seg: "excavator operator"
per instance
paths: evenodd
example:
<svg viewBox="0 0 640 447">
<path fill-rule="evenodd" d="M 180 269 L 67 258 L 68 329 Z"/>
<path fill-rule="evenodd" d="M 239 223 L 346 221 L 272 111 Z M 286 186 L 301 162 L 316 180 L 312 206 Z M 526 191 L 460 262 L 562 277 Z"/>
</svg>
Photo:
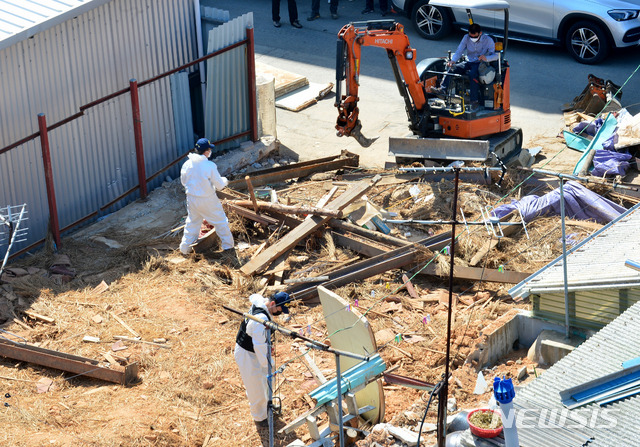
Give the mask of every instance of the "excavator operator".
<svg viewBox="0 0 640 447">
<path fill-rule="evenodd" d="M 448 62 L 449 72 L 456 74 L 468 74 L 470 81 L 470 93 L 471 109 L 477 109 L 479 102 L 479 66 L 481 62 L 491 62 L 499 59 L 499 54 L 495 52 L 495 44 L 492 38 L 484 34 L 479 24 L 474 23 L 470 25 L 468 32 L 462 39 L 456 51 Z M 451 76 L 445 75 L 441 83 L 441 87 L 432 89 L 432 92 L 438 94 L 444 94 L 449 86 Z M 462 57 L 466 51 L 467 60 L 459 63 L 458 62 Z"/>
</svg>

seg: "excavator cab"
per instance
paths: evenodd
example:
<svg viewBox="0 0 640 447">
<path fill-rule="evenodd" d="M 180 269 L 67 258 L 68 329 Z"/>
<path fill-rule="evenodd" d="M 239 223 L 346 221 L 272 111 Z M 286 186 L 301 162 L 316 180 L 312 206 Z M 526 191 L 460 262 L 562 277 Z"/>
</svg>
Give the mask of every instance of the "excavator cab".
<svg viewBox="0 0 640 447">
<path fill-rule="evenodd" d="M 505 57 L 508 35 L 508 14 L 509 4 L 504 0 L 430 0 L 430 4 L 451 8 L 465 8 L 469 17 L 469 24 L 473 23 L 472 10 L 479 8 L 500 11 L 504 14 L 504 28 L 503 41 L 494 40 L 500 58 L 482 68 L 480 88 L 481 98 L 480 107 L 470 107 L 469 94 L 470 76 L 450 74 L 447 69 L 447 58 L 430 58 L 417 63 L 416 50 L 412 47 L 401 23 L 388 20 L 349 23 L 338 32 L 336 75 L 336 106 L 338 110 L 336 128 L 338 136 L 352 136 L 365 148 L 376 140 L 364 137 L 358 109 L 362 47 L 371 46 L 386 50 L 399 91 L 405 102 L 405 108 L 413 137 L 399 138 L 389 137 L 389 149 L 392 154 L 396 143 L 404 153 L 419 153 L 423 158 L 463 160 L 486 160 L 491 157 L 490 164 L 494 165 L 519 153 L 522 146 L 522 131 L 511 127 L 509 66 Z M 444 76 L 453 76 L 446 93 L 431 93 L 431 88 L 439 86 Z M 455 146 L 457 152 L 449 154 L 443 139 L 456 139 Z M 430 147 L 437 156 L 430 155 Z"/>
<path fill-rule="evenodd" d="M 462 8 L 466 9 L 470 26 L 474 22 L 473 15 L 473 9 L 491 10 L 504 14 L 504 22 L 503 40 L 499 40 L 496 36 L 490 35 L 495 44 L 495 50 L 498 55 L 498 60 L 491 62 L 484 62 L 480 64 L 478 78 L 480 95 L 479 108 L 471 109 L 469 93 L 472 80 L 467 74 L 452 74 L 446 63 L 451 59 L 451 52 L 445 58 L 428 59 L 419 63 L 417 67 L 428 93 L 435 86 L 439 86 L 445 76 L 450 77 L 448 90 L 438 98 L 433 94 L 429 100 L 429 106 L 439 110 L 443 110 L 454 116 L 459 116 L 465 113 L 479 113 L 478 110 L 486 112 L 490 110 L 500 111 L 509 110 L 509 104 L 504 104 L 504 87 L 508 72 L 508 64 L 505 55 L 508 39 L 508 18 L 509 4 L 503 0 L 478 0 L 474 1 L 464 0 L 431 0 L 429 4 L 449 8 Z"/>
</svg>

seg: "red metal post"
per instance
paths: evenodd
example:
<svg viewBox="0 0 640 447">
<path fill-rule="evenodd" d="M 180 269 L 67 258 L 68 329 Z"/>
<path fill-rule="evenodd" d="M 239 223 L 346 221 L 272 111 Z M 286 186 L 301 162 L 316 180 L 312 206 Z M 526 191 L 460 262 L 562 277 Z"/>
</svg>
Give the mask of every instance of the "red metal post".
<svg viewBox="0 0 640 447">
<path fill-rule="evenodd" d="M 253 143 L 259 140 L 258 131 L 257 104 L 256 83 L 255 53 L 254 42 L 254 28 L 247 28 L 247 58 L 248 80 L 250 115 L 251 136 Z"/>
<path fill-rule="evenodd" d="M 58 248 L 61 246 L 61 238 L 55 192 L 51 161 L 47 127 L 46 122 L 46 116 L 41 112 L 38 116 L 38 122 L 42 153 L 46 187 L 50 218 L 51 231 L 52 231 L 55 243 Z"/>
<path fill-rule="evenodd" d="M 145 165 L 143 144 L 142 137 L 141 122 L 137 81 L 134 79 L 130 79 L 130 90 L 133 118 L 134 137 L 135 141 L 137 167 L 141 198 L 146 198 L 148 194 L 147 187 Z"/>
</svg>

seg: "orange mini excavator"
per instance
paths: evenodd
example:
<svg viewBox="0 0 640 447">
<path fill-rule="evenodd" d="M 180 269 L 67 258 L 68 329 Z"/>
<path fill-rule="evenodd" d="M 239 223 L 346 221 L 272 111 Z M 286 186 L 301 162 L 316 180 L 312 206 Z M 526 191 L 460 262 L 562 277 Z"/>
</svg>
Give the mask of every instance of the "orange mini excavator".
<svg viewBox="0 0 640 447">
<path fill-rule="evenodd" d="M 470 9 L 478 8 L 504 11 L 504 31 L 503 42 L 496 42 L 496 50 L 499 54 L 498 60 L 486 65 L 480 80 L 481 101 L 478 106 L 472 107 L 469 101 L 470 77 L 446 72 L 447 58 L 435 58 L 423 60 L 416 64 L 416 50 L 411 47 L 403 25 L 392 20 L 385 20 L 349 23 L 339 31 L 336 76 L 336 105 L 339 114 L 336 126 L 338 136 L 353 136 L 362 146 L 367 147 L 374 141 L 363 136 L 361 123 L 359 119 L 358 98 L 361 52 L 363 46 L 372 46 L 386 49 L 399 90 L 404 99 L 412 137 L 400 138 L 390 137 L 389 150 L 398 157 L 459 160 L 487 160 L 492 165 L 503 163 L 507 164 L 518 157 L 522 147 L 522 129 L 511 127 L 510 93 L 510 70 L 505 55 L 508 32 L 508 3 L 503 0 L 481 0 L 473 1 L 455 0 L 455 6 L 467 9 L 470 23 L 474 23 Z M 447 91 L 438 93 L 431 93 L 431 89 L 440 83 L 444 75 L 452 77 Z M 451 0 L 431 0 L 431 4 L 451 5 Z M 343 80 L 345 85 L 345 94 L 341 94 Z"/>
</svg>

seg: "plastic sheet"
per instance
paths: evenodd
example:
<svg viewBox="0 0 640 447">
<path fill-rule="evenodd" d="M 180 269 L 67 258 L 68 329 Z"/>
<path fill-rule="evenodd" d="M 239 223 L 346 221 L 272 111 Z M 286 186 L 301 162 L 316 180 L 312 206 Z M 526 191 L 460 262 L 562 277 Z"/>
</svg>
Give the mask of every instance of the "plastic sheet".
<svg viewBox="0 0 640 447">
<path fill-rule="evenodd" d="M 599 223 L 605 224 L 616 218 L 627 209 L 591 191 L 575 181 L 568 181 L 563 188 L 565 203 L 565 215 L 569 218 L 581 220 L 587 220 L 592 219 Z M 498 206 L 491 213 L 498 218 L 502 217 L 517 209 L 519 209 L 526 223 L 537 217 L 555 215 L 560 215 L 560 192 L 559 188 L 541 197 L 535 195 L 525 196 L 519 201 L 513 201 L 509 204 Z"/>
<path fill-rule="evenodd" d="M 590 122 L 586 121 L 582 121 L 572 128 L 573 133 L 584 136 L 585 135 L 595 136 L 598 131 L 602 126 L 604 121 L 601 117 Z"/>
<path fill-rule="evenodd" d="M 602 149 L 595 152 L 593 160 L 593 168 L 590 174 L 599 177 L 618 175 L 624 176 L 630 165 L 631 155 L 627 153 L 622 153 L 611 150 Z"/>
</svg>

